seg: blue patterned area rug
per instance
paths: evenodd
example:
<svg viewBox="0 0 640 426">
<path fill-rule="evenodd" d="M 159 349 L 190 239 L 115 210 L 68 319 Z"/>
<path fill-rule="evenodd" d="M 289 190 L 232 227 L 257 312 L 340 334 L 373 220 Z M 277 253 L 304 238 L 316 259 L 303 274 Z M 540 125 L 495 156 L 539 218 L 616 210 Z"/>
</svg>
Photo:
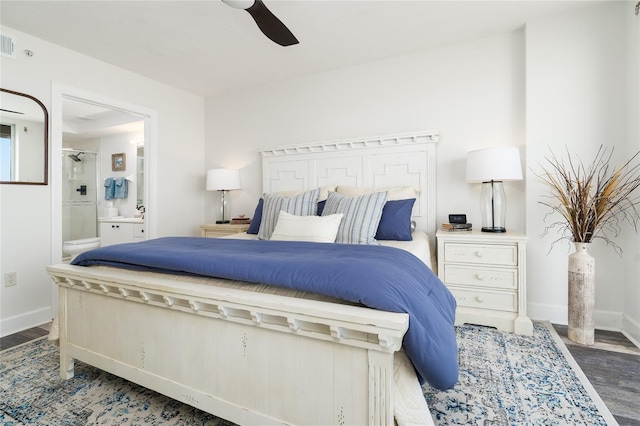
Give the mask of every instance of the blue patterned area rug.
<svg viewBox="0 0 640 426">
<path fill-rule="evenodd" d="M 493 328 L 468 325 L 457 327 L 457 334 L 460 371 L 459 381 L 453 389 L 444 392 L 435 390 L 427 385 L 423 388 L 435 425 L 617 425 L 616 421 L 573 358 L 549 322 L 534 322 L 534 332 L 532 336 L 522 336 L 501 332 Z"/>
<path fill-rule="evenodd" d="M 75 362 L 75 376 L 66 382 L 59 377 L 59 349 L 44 337 L 0 353 L 0 425 L 9 426 L 36 425 L 40 426 L 123 425 L 164 425 L 233 426 L 234 424 L 220 419 L 202 411 L 78 361 Z"/>
<path fill-rule="evenodd" d="M 457 327 L 459 347 L 460 380 L 453 390 L 440 392 L 424 387 L 425 395 L 436 425 L 612 425 L 616 422 L 575 363 L 558 336 L 548 323 L 534 323 L 534 336 L 528 337 L 499 332 L 491 328 L 472 326 Z M 75 377 L 67 382 L 59 378 L 59 353 L 57 348 L 44 338 L 0 352 L 0 426 L 32 425 L 184 425 L 231 426 L 228 422 L 80 362 L 76 362 Z"/>
</svg>

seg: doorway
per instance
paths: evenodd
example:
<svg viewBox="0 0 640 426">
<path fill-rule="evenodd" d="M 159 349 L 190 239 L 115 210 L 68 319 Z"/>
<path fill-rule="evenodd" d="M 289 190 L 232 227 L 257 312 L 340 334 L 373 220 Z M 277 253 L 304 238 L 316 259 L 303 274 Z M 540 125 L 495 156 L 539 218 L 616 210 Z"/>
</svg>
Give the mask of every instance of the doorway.
<svg viewBox="0 0 640 426">
<path fill-rule="evenodd" d="M 100 144 L 95 139 L 110 139 L 113 135 L 104 130 L 102 135 L 92 134 L 87 130 L 88 122 L 97 120 L 96 115 L 79 113 L 70 114 L 69 109 L 76 108 L 83 110 L 103 113 L 112 117 L 133 117 L 129 123 L 139 122 L 141 129 L 140 136 L 131 142 L 132 153 L 129 162 L 132 166 L 141 165 L 141 173 L 131 173 L 134 180 L 142 179 L 141 184 L 132 185 L 132 187 L 141 188 L 143 193 L 131 198 L 134 208 L 138 206 L 138 201 L 143 200 L 145 212 L 144 220 L 147 238 L 152 238 L 156 236 L 155 221 L 155 203 L 153 181 L 152 177 L 154 172 L 153 162 L 156 146 L 157 113 L 153 110 L 99 94 L 85 91 L 68 86 L 52 83 L 51 116 L 51 197 L 52 211 L 51 260 L 53 264 L 62 262 L 63 225 L 63 149 L 76 149 L 80 151 L 86 150 L 98 153 L 100 157 L 104 157 L 97 148 Z M 84 142 L 74 141 L 73 130 L 69 130 L 70 116 L 76 114 L 76 131 L 83 126 Z M 57 288 L 53 285 L 52 306 L 55 313 L 58 303 Z M 111 153 L 108 157 L 100 160 L 104 163 L 111 161 Z M 138 160 L 136 152 L 143 152 L 144 156 Z M 100 178 L 98 178 L 98 191 L 100 191 Z M 119 126 L 129 125 L 121 122 Z M 118 126 L 111 126 L 112 130 Z M 139 146 L 144 149 L 139 151 Z"/>
<path fill-rule="evenodd" d="M 143 164 L 143 157 L 138 155 L 144 151 L 144 119 L 136 114 L 74 99 L 63 97 L 62 107 L 63 143 L 62 169 L 62 230 L 63 242 L 71 244 L 79 240 L 99 238 L 100 221 L 115 217 L 136 218 L 141 216 L 145 208 Z M 120 192 L 118 197 L 105 193 L 105 182 L 117 180 L 127 189 Z M 118 164 L 113 164 L 114 157 L 119 160 Z M 67 258 L 63 247 L 63 260 Z"/>
</svg>

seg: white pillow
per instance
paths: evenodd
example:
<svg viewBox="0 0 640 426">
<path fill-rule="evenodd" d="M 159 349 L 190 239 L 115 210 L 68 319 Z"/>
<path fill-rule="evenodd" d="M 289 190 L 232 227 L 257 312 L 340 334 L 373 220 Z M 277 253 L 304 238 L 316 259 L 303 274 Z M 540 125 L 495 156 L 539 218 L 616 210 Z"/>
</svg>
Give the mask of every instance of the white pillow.
<svg viewBox="0 0 640 426">
<path fill-rule="evenodd" d="M 302 216 L 292 215 L 284 211 L 280 211 L 277 223 L 271 236 L 271 240 L 292 241 L 304 241 L 324 243 L 334 243 L 343 214 L 336 214 L 325 216 Z"/>
<path fill-rule="evenodd" d="M 377 244 L 375 237 L 387 196 L 387 192 L 380 192 L 364 195 L 357 197 L 346 197 L 334 192 L 330 192 L 323 211 L 322 216 L 340 213 L 344 213 L 336 238 L 336 243 L 355 244 Z"/>
<path fill-rule="evenodd" d="M 279 213 L 283 210 L 291 214 L 302 216 L 311 215 L 315 216 L 317 213 L 317 206 L 320 187 L 314 190 L 290 197 L 273 194 L 264 194 L 264 200 L 262 217 L 258 233 L 258 238 L 262 240 L 269 240 L 277 222 Z"/>
<path fill-rule="evenodd" d="M 336 188 L 336 193 L 349 197 L 355 197 L 380 192 L 387 192 L 387 201 L 391 201 L 415 198 L 417 198 L 421 188 L 419 188 L 408 186 L 399 186 L 380 188 L 343 186 L 341 185 Z"/>
</svg>

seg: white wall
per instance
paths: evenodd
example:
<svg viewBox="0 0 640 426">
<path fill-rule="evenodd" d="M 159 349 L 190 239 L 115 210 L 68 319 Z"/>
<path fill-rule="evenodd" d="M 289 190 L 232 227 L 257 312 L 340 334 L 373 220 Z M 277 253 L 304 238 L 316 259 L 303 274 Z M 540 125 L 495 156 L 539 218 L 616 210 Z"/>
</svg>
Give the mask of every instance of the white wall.
<svg viewBox="0 0 640 426">
<path fill-rule="evenodd" d="M 5 27 L 17 40 L 18 59 L 1 58 L 0 87 L 33 95 L 43 102 L 52 116 L 52 83 L 93 93 L 156 111 L 158 120 L 155 170 L 148 171 L 154 177 L 156 206 L 155 219 L 155 235 L 199 235 L 198 225 L 204 221 L 204 167 L 202 157 L 204 150 L 204 101 L 201 97 L 167 86 L 28 35 Z M 52 317 L 51 304 L 52 286 L 44 267 L 52 262 L 51 237 L 52 197 L 56 197 L 51 184 L 46 186 L 16 185 L 0 185 L 0 277 L 9 272 L 18 272 L 18 286 L 6 288 L 0 285 L 0 336 L 47 321 Z M 24 48 L 34 51 L 33 58 L 22 55 Z"/>
<path fill-rule="evenodd" d="M 143 135 L 132 133 L 134 134 L 115 135 L 101 138 L 101 153 L 100 176 L 99 182 L 103 182 L 108 177 L 118 178 L 119 177 L 130 178 L 133 180 L 128 182 L 128 196 L 124 199 L 114 199 L 110 201 L 114 207 L 118 208 L 118 215 L 128 217 L 134 217 L 137 201 L 137 190 L 136 186 L 137 174 L 137 164 L 136 160 L 137 154 L 137 146 L 131 143 L 131 140 L 138 140 Z M 126 171 L 112 171 L 112 154 L 117 154 L 123 152 L 126 156 Z M 100 188 L 100 192 L 98 196 L 100 209 L 106 208 L 109 202 L 105 201 L 104 196 L 104 188 Z"/>
<path fill-rule="evenodd" d="M 526 29 L 526 87 L 527 155 L 529 169 L 527 175 L 527 228 L 530 238 L 528 255 L 529 309 L 532 316 L 566 324 L 567 308 L 567 257 L 570 251 L 570 243 L 559 244 L 549 252 L 552 243 L 557 236 L 538 237 L 545 229 L 544 215 L 548 210 L 539 204 L 542 194 L 549 194 L 548 189 L 539 182 L 534 174 L 552 149 L 555 154 L 563 154 L 566 147 L 589 162 L 601 144 L 615 148 L 614 163 L 620 166 L 638 147 L 637 119 L 638 115 L 638 68 L 637 37 L 633 43 L 632 25 L 638 26 L 638 19 L 631 19 L 633 8 L 629 2 L 616 2 L 608 5 L 528 23 Z M 637 337 L 639 294 L 638 254 L 639 240 L 632 228 L 624 227 L 622 235 L 614 241 L 625 251 L 621 258 L 600 239 L 593 243 L 589 251 L 596 259 L 596 323 L 599 328 L 622 329 L 623 318 L 627 317 L 627 332 L 631 333 L 630 325 L 635 323 Z"/>
<path fill-rule="evenodd" d="M 448 222 L 448 213 L 466 213 L 470 222 L 480 226 L 480 185 L 466 183 L 464 178 L 466 152 L 477 148 L 507 145 L 524 146 L 524 41 L 522 32 L 518 31 L 450 47 L 310 76 L 212 98 L 206 100 L 206 167 L 240 167 L 243 190 L 232 192 L 232 215 L 245 214 L 252 216 L 256 203 L 261 194 L 261 161 L 256 150 L 260 148 L 308 142 L 402 133 L 423 130 L 437 130 L 443 134 L 437 150 L 438 162 L 438 200 L 437 221 Z M 508 198 L 507 227 L 524 232 L 524 182 L 505 183 Z M 206 216 L 210 221 L 214 216 L 214 194 L 208 194 Z"/>
<path fill-rule="evenodd" d="M 632 11 L 628 3 L 617 2 L 572 14 L 541 19 L 526 26 L 526 31 L 516 31 L 445 48 L 305 77 L 212 98 L 206 100 L 206 167 L 241 167 L 243 189 L 232 193 L 232 215 L 252 213 L 261 191 L 261 165 L 257 149 L 306 142 L 415 131 L 425 129 L 442 131 L 442 138 L 438 147 L 437 220 L 445 223 L 448 213 L 467 213 L 470 222 L 480 225 L 479 186 L 466 183 L 464 177 L 466 152 L 477 148 L 506 145 L 519 146 L 526 166 L 526 181 L 505 183 L 508 198 L 507 229 L 526 231 L 529 238 L 527 265 L 529 308 L 532 317 L 566 324 L 566 286 L 568 245 L 557 247 L 547 256 L 552 239 L 538 237 L 544 229 L 544 210 L 537 204 L 543 191 L 532 172 L 542 159 L 548 146 L 559 152 L 567 145 L 589 157 L 601 143 L 616 145 L 617 158 L 624 158 L 635 148 L 628 121 L 637 116 L 637 83 L 638 73 L 634 74 L 636 89 L 628 92 L 630 55 L 638 44 L 629 47 L 629 27 L 638 23 L 627 17 Z M 627 323 L 638 323 L 638 239 L 635 234 L 628 233 L 616 242 L 626 250 L 623 259 L 601 243 L 595 243 L 592 251 L 597 260 L 597 325 L 601 328 L 621 329 L 624 317 Z M 213 218 L 216 204 L 213 195 L 209 194 L 206 203 L 208 221 Z"/>
<path fill-rule="evenodd" d="M 214 194 L 204 192 L 204 170 L 219 166 L 240 168 L 243 190 L 232 192 L 232 214 L 252 214 L 261 192 L 261 163 L 256 150 L 263 147 L 424 130 L 438 130 L 443 134 L 438 149 L 438 221 L 445 222 L 448 213 L 465 213 L 476 226 L 480 224 L 479 197 L 481 187 L 464 182 L 465 154 L 475 148 L 508 145 L 519 146 L 527 171 L 526 181 L 506 183 L 508 201 L 507 228 L 529 233 L 528 284 L 531 314 L 535 318 L 566 322 L 566 259 L 569 247 L 557 248 L 546 256 L 551 241 L 537 237 L 543 229 L 543 212 L 537 204 L 541 190 L 530 170 L 542 160 L 547 145 L 560 150 L 567 144 L 588 154 L 602 143 L 615 143 L 620 157 L 638 149 L 638 98 L 638 20 L 628 16 L 631 2 L 615 3 L 570 15 L 547 18 L 530 23 L 525 29 L 449 47 L 253 88 L 205 100 L 12 30 L 19 40 L 18 53 L 27 48 L 35 52 L 34 58 L 1 59 L 0 86 L 34 95 L 49 107 L 52 81 L 157 110 L 159 120 L 156 162 L 157 235 L 198 235 L 198 225 L 214 219 Z M 18 287 L 0 288 L 0 335 L 50 317 L 50 284 L 43 267 L 50 262 L 51 186 L 0 185 L 0 274 L 18 270 Z M 636 336 L 640 315 L 640 252 L 638 236 L 629 232 L 616 242 L 626 250 L 622 259 L 598 242 L 593 248 L 598 270 L 598 327 L 626 327 L 629 335 Z"/>
<path fill-rule="evenodd" d="M 628 94 L 627 98 L 628 106 L 627 114 L 629 149 L 635 152 L 640 151 L 640 18 L 628 12 L 633 8 L 634 2 L 627 2 L 626 20 L 625 24 L 626 32 L 626 56 L 629 61 L 627 68 L 627 86 Z M 622 328 L 626 333 L 630 337 L 640 346 L 640 238 L 635 233 L 629 233 L 626 240 L 628 249 L 625 254 L 627 269 L 625 296 L 624 295 L 625 304 Z"/>
</svg>

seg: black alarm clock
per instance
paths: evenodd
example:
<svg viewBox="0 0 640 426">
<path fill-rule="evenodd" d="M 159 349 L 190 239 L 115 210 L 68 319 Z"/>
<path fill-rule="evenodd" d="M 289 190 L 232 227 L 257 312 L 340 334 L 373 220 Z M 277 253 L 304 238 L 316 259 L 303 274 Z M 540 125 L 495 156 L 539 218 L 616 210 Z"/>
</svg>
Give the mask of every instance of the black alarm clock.
<svg viewBox="0 0 640 426">
<path fill-rule="evenodd" d="M 466 224 L 467 222 L 466 214 L 449 214 L 449 223 L 454 224 Z"/>
</svg>

